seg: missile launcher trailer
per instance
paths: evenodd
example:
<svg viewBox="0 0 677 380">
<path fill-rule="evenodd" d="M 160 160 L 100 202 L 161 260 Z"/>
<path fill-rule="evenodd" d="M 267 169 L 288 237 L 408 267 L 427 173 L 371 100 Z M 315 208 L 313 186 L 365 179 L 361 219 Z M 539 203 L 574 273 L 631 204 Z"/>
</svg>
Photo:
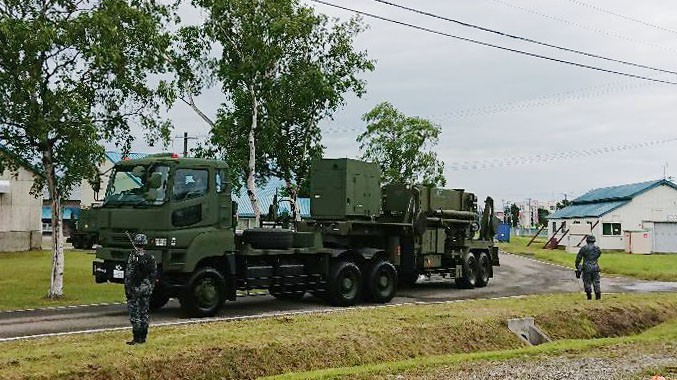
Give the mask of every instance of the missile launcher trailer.
<svg viewBox="0 0 677 380">
<path fill-rule="evenodd" d="M 486 286 L 498 261 L 497 249 L 494 245 L 493 203 L 488 197 L 481 219 L 477 212 L 477 199 L 473 194 L 460 190 L 439 189 L 418 185 L 391 184 L 381 187 L 379 183 L 380 171 L 378 165 L 350 159 L 324 159 L 313 162 L 311 173 L 311 217 L 298 223 L 296 230 L 277 228 L 256 228 L 236 232 L 237 203 L 233 202 L 225 164 L 221 161 L 186 158 L 169 155 L 154 155 L 142 159 L 122 161 L 116 164 L 103 205 L 93 211 L 99 241 L 93 271 L 96 282 L 123 282 L 126 258 L 130 248 L 125 232 L 143 232 L 150 238 L 147 251 L 154 255 L 158 264 L 159 279 L 152 298 L 152 308 L 162 307 L 170 297 L 177 297 L 187 314 L 200 317 L 214 315 L 226 300 L 235 300 L 238 292 L 267 289 L 276 298 L 299 299 L 308 291 L 334 305 L 351 306 L 363 299 L 379 303 L 389 302 L 395 295 L 397 286 L 411 286 L 420 275 L 440 275 L 453 277 L 458 285 L 466 288 Z"/>
</svg>

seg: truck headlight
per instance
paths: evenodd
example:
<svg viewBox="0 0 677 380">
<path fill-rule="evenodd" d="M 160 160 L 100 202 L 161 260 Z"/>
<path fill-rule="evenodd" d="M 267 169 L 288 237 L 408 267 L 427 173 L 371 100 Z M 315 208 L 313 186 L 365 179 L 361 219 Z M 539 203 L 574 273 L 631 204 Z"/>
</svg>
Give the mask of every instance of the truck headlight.
<svg viewBox="0 0 677 380">
<path fill-rule="evenodd" d="M 158 246 L 167 246 L 167 238 L 155 238 L 155 245 Z"/>
</svg>

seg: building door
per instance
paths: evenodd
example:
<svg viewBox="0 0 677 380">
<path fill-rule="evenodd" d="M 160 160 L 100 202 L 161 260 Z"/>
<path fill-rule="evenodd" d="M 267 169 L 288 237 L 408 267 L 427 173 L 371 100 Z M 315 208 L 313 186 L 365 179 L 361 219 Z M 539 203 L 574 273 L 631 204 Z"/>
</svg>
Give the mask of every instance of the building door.
<svg viewBox="0 0 677 380">
<path fill-rule="evenodd" d="M 665 223 L 667 222 L 659 223 L 654 223 L 654 253 L 677 253 L 677 223 Z"/>
</svg>

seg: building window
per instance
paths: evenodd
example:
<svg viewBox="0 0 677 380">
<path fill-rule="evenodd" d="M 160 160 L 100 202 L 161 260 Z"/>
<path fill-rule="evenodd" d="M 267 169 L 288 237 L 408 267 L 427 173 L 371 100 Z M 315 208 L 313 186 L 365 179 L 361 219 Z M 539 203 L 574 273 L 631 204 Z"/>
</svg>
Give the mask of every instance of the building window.
<svg viewBox="0 0 677 380">
<path fill-rule="evenodd" d="M 580 221 L 578 220 L 576 220 L 572 223 L 575 224 L 580 224 Z"/>
<path fill-rule="evenodd" d="M 557 222 L 552 222 L 552 229 L 553 233 L 557 230 L 556 223 Z"/>
<path fill-rule="evenodd" d="M 621 235 L 621 224 L 619 223 L 603 223 L 602 226 L 602 233 L 603 235 L 614 236 Z"/>
</svg>

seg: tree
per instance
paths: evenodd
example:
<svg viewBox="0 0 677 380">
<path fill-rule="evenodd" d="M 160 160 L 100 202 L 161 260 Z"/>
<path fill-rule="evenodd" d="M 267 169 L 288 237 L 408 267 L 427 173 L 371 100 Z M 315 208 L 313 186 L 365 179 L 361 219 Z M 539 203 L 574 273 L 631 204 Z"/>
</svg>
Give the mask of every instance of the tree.
<svg viewBox="0 0 677 380">
<path fill-rule="evenodd" d="M 97 173 L 96 164 L 103 160 L 104 149 L 100 140 L 113 141 L 124 150 L 129 150 L 132 138 L 130 131 L 132 125 L 141 125 L 149 134 L 150 142 L 168 141 L 170 125 L 161 118 L 157 92 L 147 84 L 150 74 L 165 72 L 162 52 L 169 46 L 171 39 L 163 27 L 172 13 L 172 7 L 141 0 L 0 0 L 0 142 L 12 155 L 35 165 L 45 176 L 36 176 L 32 194 L 41 197 L 43 188 L 47 188 L 52 204 L 52 267 L 49 298 L 57 298 L 63 296 L 63 277 L 64 265 L 61 202 L 84 179 L 94 179 Z M 0 165 L 16 171 L 17 163 L 0 157 Z"/>
<path fill-rule="evenodd" d="M 180 49 L 176 62 L 192 68 L 178 71 L 184 74 L 177 83 L 181 96 L 212 128 L 209 145 L 201 150 L 201 155 L 216 155 L 228 161 L 235 179 L 244 178 L 257 223 L 261 217 L 255 185 L 270 175 L 278 175 L 284 179 L 291 195 L 297 194 L 297 188 L 306 178 L 311 159 L 322 155 L 318 122 L 343 105 L 345 93 L 351 91 L 360 96 L 364 93 L 364 82 L 355 76 L 360 72 L 373 69 L 373 62 L 367 59 L 366 53 L 355 51 L 352 46 L 354 37 L 365 28 L 357 18 L 344 23 L 332 22 L 326 16 L 315 14 L 312 8 L 300 5 L 297 0 L 236 0 L 232 1 L 194 0 L 193 4 L 206 10 L 207 18 L 204 25 L 183 28 L 180 33 Z M 193 99 L 205 87 L 211 84 L 209 78 L 216 78 L 226 98 L 213 120 L 200 111 Z M 194 72 L 203 72 L 200 77 Z"/>
<path fill-rule="evenodd" d="M 548 222 L 547 216 L 550 214 L 549 210 L 542 208 L 538 208 L 537 212 L 538 214 L 538 225 L 541 226 L 547 226 Z"/>
<path fill-rule="evenodd" d="M 396 109 L 389 102 L 383 102 L 361 117 L 367 124 L 367 130 L 357 137 L 362 153 L 362 159 L 377 162 L 381 166 L 382 174 L 382 183 L 398 182 L 403 183 L 421 183 L 434 186 L 443 186 L 447 183 L 443 174 L 444 164 L 431 149 L 437 144 L 441 128 L 429 121 L 418 117 L 408 117 Z"/>
<path fill-rule="evenodd" d="M 520 209 L 515 203 L 511 203 L 509 211 L 510 211 L 511 221 L 511 226 L 516 228 L 519 224 Z"/>
<path fill-rule="evenodd" d="M 558 210 L 566 207 L 570 205 L 571 205 L 572 202 L 565 197 L 562 201 L 558 201 L 556 204 L 556 210 Z"/>
</svg>

